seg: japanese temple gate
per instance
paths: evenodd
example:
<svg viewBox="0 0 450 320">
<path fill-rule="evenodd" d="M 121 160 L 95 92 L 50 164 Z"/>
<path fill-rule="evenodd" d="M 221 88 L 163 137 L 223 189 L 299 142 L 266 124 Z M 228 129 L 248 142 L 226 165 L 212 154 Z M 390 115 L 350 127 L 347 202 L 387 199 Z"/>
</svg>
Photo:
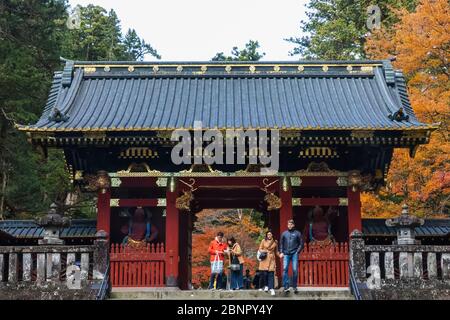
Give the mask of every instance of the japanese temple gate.
<svg viewBox="0 0 450 320">
<path fill-rule="evenodd" d="M 111 278 L 114 286 L 139 287 L 177 286 L 186 290 L 190 281 L 190 245 L 195 213 L 204 209 L 249 208 L 263 212 L 266 225 L 278 239 L 292 218 L 301 231 L 307 222 L 308 211 L 315 206 L 338 208 L 339 214 L 331 228 L 337 243 L 332 249 L 319 251 L 308 246 L 300 258 L 299 282 L 305 286 L 348 286 L 348 253 L 347 242 L 352 231 L 362 229 L 360 191 L 374 191 L 383 184 L 388 171 L 394 148 L 408 148 L 412 157 L 420 144 L 428 143 L 431 131 L 436 127 L 418 122 L 409 103 L 403 75 L 394 69 L 389 61 L 212 62 L 156 63 L 142 62 L 84 62 L 66 61 L 64 71 L 56 72 L 48 101 L 41 118 L 35 125 L 19 126 L 19 130 L 27 132 L 31 142 L 45 153 L 48 148 L 61 148 L 64 152 L 68 171 L 74 183 L 85 191 L 97 193 L 97 229 L 108 232 L 111 245 Z M 229 130 L 276 130 L 280 132 L 279 150 L 280 168 L 276 175 L 263 175 L 256 164 L 174 165 L 170 158 L 171 150 L 177 142 L 171 140 L 171 133 L 178 128 L 194 132 L 194 121 L 202 121 L 204 129 Z M 157 241 L 137 250 L 120 245 L 126 230 L 127 209 L 143 207 L 152 214 L 152 222 L 159 230 Z"/>
<path fill-rule="evenodd" d="M 343 246 L 348 240 L 348 230 L 361 230 L 361 223 L 359 190 L 354 190 L 348 183 L 348 179 L 343 173 L 339 176 L 332 172 L 322 172 L 321 175 L 305 172 L 304 175 L 290 176 L 262 176 L 254 174 L 246 174 L 220 177 L 201 173 L 175 177 L 154 177 L 140 173 L 135 174 L 131 173 L 111 174 L 111 188 L 98 193 L 98 229 L 107 231 L 111 235 L 111 210 L 115 208 L 144 207 L 153 208 L 160 207 L 165 208 L 165 242 L 163 246 L 159 245 L 139 251 L 135 257 L 121 257 L 120 254 L 126 252 L 126 248 L 116 245 L 111 252 L 111 276 L 116 286 L 130 286 L 130 281 L 133 286 L 147 286 L 145 279 L 140 280 L 136 270 L 136 278 L 130 279 L 121 278 L 120 274 L 125 272 L 121 263 L 125 261 L 132 262 L 133 267 L 144 273 L 143 268 L 153 268 L 152 272 L 154 280 L 149 280 L 152 286 L 174 285 L 178 283 L 183 288 L 188 288 L 190 261 L 187 248 L 192 245 L 190 237 L 193 225 L 193 213 L 180 211 L 176 202 L 185 193 L 195 189 L 195 198 L 190 205 L 197 208 L 254 208 L 265 213 L 268 228 L 272 230 L 277 240 L 286 228 L 288 219 L 300 220 L 300 207 L 323 206 L 333 206 L 345 208 L 335 235 L 342 243 L 342 251 L 338 252 L 339 260 L 345 262 L 348 258 L 348 251 Z M 302 190 L 306 190 L 319 185 L 323 187 L 332 187 L 340 191 L 343 197 L 295 198 L 292 194 L 302 194 Z M 149 194 L 161 194 L 162 198 L 128 198 L 124 199 L 114 198 L 113 194 L 119 194 L 121 188 L 145 188 L 149 188 Z M 266 194 L 278 194 L 281 201 L 280 208 L 272 211 L 265 210 L 263 203 Z M 347 270 L 348 264 L 342 268 L 342 286 L 346 286 L 348 282 Z M 133 262 L 144 260 L 142 256 L 146 256 L 147 265 L 136 266 Z M 155 273 L 160 274 L 164 268 L 167 283 Z M 330 282 L 320 286 L 333 285 L 330 277 Z M 183 278 L 183 283 L 177 282 L 178 278 Z M 224 192 L 228 193 L 226 198 L 221 196 Z M 309 285 L 318 285 L 318 281 Z M 135 251 L 129 251 L 132 255 Z M 326 260 L 334 260 L 330 257 Z"/>
</svg>

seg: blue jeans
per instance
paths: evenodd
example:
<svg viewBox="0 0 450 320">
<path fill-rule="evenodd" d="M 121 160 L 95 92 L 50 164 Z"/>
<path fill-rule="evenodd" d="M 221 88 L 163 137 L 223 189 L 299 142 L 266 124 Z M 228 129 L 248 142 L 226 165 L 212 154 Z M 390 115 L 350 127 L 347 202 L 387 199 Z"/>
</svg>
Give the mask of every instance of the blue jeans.
<svg viewBox="0 0 450 320">
<path fill-rule="evenodd" d="M 212 273 L 210 279 L 210 281 L 208 289 L 222 289 L 222 273 Z M 214 286 L 214 282 L 217 275 L 216 286 Z"/>
<path fill-rule="evenodd" d="M 285 289 L 289 288 L 290 287 L 289 282 L 289 274 L 288 276 L 289 266 L 290 262 L 292 261 L 292 269 L 293 273 L 291 281 L 291 285 L 294 289 L 297 287 L 298 269 L 298 253 L 295 253 L 291 255 L 284 255 L 283 260 L 283 285 Z"/>
<path fill-rule="evenodd" d="M 231 276 L 230 289 L 242 289 L 243 287 L 243 264 L 240 264 L 240 270 L 236 271 L 231 271 Z"/>
<path fill-rule="evenodd" d="M 269 289 L 274 289 L 274 271 L 263 271 L 264 284 L 262 287 L 263 289 L 266 285 Z"/>
</svg>

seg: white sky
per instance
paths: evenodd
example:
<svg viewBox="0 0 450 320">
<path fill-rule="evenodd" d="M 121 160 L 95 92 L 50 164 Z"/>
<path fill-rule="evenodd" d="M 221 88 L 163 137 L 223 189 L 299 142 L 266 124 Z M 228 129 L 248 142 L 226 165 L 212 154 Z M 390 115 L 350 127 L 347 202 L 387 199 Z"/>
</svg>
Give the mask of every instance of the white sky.
<svg viewBox="0 0 450 320">
<path fill-rule="evenodd" d="M 305 12 L 307 0 L 225 0 L 220 1 L 214 0 L 89 0 L 69 0 L 71 6 L 92 4 L 99 5 L 107 9 L 114 9 L 120 19 L 123 32 L 130 28 L 136 29 L 137 33 L 155 48 L 162 56 L 162 60 L 209 60 L 218 52 L 223 52 L 228 56 L 233 46 L 243 47 L 248 40 L 258 40 L 261 46 L 261 51 L 267 53 L 263 60 L 298 60 L 298 57 L 291 57 L 287 54 L 294 46 L 283 39 L 292 36 L 300 36 L 300 20 L 306 20 Z M 147 60 L 155 60 L 152 56 Z"/>
</svg>

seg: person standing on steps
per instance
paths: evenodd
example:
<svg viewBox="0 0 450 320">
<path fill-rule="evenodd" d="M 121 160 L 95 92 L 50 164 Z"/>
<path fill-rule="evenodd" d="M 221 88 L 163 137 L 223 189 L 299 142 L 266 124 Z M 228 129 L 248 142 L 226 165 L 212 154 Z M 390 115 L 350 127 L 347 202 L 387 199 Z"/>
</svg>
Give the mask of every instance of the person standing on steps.
<svg viewBox="0 0 450 320">
<path fill-rule="evenodd" d="M 280 251 L 280 258 L 282 258 L 283 266 L 283 281 L 284 293 L 290 292 L 291 285 L 294 289 L 294 293 L 298 293 L 297 285 L 298 271 L 298 261 L 299 255 L 303 248 L 304 244 L 301 232 L 295 229 L 295 225 L 294 220 L 289 220 L 287 225 L 288 229 L 281 236 L 279 249 Z M 293 275 L 290 283 L 288 274 L 289 266 L 292 261 L 292 267 Z"/>
<path fill-rule="evenodd" d="M 218 232 L 214 240 L 212 240 L 209 246 L 208 251 L 210 255 L 211 269 L 211 274 L 210 281 L 208 289 L 212 290 L 217 289 L 222 290 L 222 278 L 224 259 L 224 254 L 228 248 L 227 243 L 222 240 L 224 236 L 223 232 Z"/>
<path fill-rule="evenodd" d="M 276 256 L 279 256 L 278 249 L 278 242 L 274 239 L 271 231 L 267 231 L 265 237 L 262 241 L 259 247 L 259 251 L 258 260 L 260 261 L 258 270 L 262 272 L 264 287 L 259 289 L 259 290 L 267 292 L 270 290 L 271 295 L 275 296 L 274 284 L 274 280 L 276 268 Z"/>
</svg>

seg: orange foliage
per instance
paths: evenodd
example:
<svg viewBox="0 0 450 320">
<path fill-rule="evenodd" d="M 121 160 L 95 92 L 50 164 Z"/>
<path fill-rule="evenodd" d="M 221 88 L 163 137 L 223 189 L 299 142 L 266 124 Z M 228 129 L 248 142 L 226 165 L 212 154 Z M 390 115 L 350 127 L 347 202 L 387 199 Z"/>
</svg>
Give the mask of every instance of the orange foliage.
<svg viewBox="0 0 450 320">
<path fill-rule="evenodd" d="M 210 257 L 208 251 L 208 246 L 211 240 L 215 238 L 217 232 L 221 231 L 225 234 L 225 238 L 233 236 L 241 246 L 245 257 L 244 270 L 248 268 L 253 276 L 257 266 L 256 254 L 259 244 L 259 240 L 260 236 L 264 231 L 257 223 L 253 222 L 249 214 L 244 213 L 240 221 L 236 210 L 204 210 L 197 214 L 198 221 L 196 222 L 195 229 L 192 239 L 192 282 L 195 287 L 207 287 L 210 275 Z M 229 262 L 227 259 L 225 263 L 225 268 L 228 266 Z"/>
<path fill-rule="evenodd" d="M 450 75 L 449 70 L 450 48 L 450 7 L 447 0 L 437 0 L 433 1 L 421 0 L 415 12 L 409 13 L 405 10 L 396 11 L 401 21 L 391 30 L 382 29 L 369 36 L 366 47 L 366 51 L 371 58 L 381 59 L 386 58 L 390 55 L 395 55 L 397 60 L 393 62 L 396 68 L 402 69 L 408 81 L 408 87 L 411 103 L 418 117 L 422 121 L 430 123 L 440 123 L 440 128 L 432 134 L 431 143 L 419 147 L 414 159 L 410 159 L 406 150 L 395 150 L 389 174 L 387 187 L 378 196 L 372 195 L 364 195 L 362 199 L 364 216 L 380 216 L 391 215 L 393 210 L 400 212 L 398 207 L 401 201 L 406 200 L 412 209 L 411 212 L 423 216 L 448 214 L 450 194 L 450 163 L 449 159 L 450 149 L 449 137 L 450 109 Z"/>
</svg>

